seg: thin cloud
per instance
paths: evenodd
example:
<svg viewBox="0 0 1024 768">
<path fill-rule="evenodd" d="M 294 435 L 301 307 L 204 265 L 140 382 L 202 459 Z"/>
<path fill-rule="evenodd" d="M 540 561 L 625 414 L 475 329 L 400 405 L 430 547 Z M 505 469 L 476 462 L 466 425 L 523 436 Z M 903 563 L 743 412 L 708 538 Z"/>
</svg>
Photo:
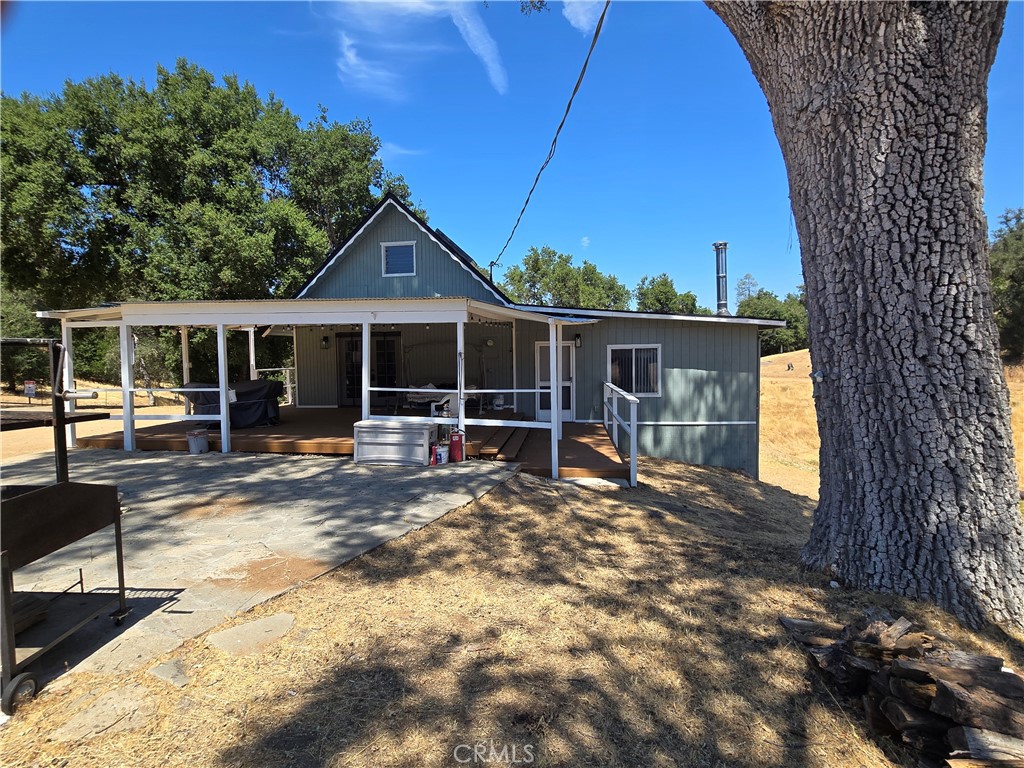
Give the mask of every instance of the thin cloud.
<svg viewBox="0 0 1024 768">
<path fill-rule="evenodd" d="M 593 33 L 605 3 L 600 0 L 565 0 L 562 6 L 562 16 L 576 29 L 584 35 Z"/>
<path fill-rule="evenodd" d="M 583 248 L 589 248 L 591 240 L 589 236 L 582 236 L 580 243 Z"/>
<path fill-rule="evenodd" d="M 438 53 L 450 51 L 449 47 L 430 40 L 426 30 L 428 21 L 449 19 L 455 25 L 467 46 L 484 66 L 491 84 L 500 95 L 508 91 L 508 77 L 497 45 L 476 8 L 465 2 L 436 2 L 428 0 L 401 0 L 397 2 L 348 2 L 336 4 L 333 16 L 340 27 L 338 69 L 339 78 L 348 86 L 392 100 L 404 98 L 406 94 L 405 79 L 424 60 Z"/>
<path fill-rule="evenodd" d="M 470 49 L 484 65 L 487 71 L 491 84 L 500 95 L 504 95 L 508 89 L 508 78 L 496 43 L 489 33 L 476 8 L 465 3 L 455 3 L 450 8 L 451 18 Z"/>
<path fill-rule="evenodd" d="M 339 36 L 339 49 L 340 55 L 336 62 L 339 78 L 352 87 L 372 93 L 390 100 L 400 99 L 403 95 L 397 73 L 390 70 L 385 66 L 369 61 L 361 56 L 353 39 L 343 31 Z"/>
<path fill-rule="evenodd" d="M 393 142 L 383 141 L 377 153 L 380 159 L 385 161 L 394 159 L 405 156 L 415 156 L 423 154 L 423 150 L 409 148 L 403 147 Z"/>
</svg>

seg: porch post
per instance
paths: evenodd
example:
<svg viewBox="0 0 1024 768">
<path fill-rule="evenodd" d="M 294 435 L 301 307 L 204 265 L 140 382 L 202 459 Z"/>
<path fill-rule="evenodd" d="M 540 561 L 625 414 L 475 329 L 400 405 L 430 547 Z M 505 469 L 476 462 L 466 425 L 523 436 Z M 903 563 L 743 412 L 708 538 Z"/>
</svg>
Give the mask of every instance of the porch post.
<svg viewBox="0 0 1024 768">
<path fill-rule="evenodd" d="M 189 355 L 189 333 L 188 326 L 180 326 L 182 369 L 182 380 L 183 386 L 190 382 L 190 371 L 191 365 Z M 184 396 L 184 408 L 185 415 L 191 415 L 191 404 L 188 398 Z"/>
<path fill-rule="evenodd" d="M 121 322 L 119 330 L 120 334 L 121 381 L 122 393 L 124 451 L 135 451 L 134 414 L 134 383 L 133 356 L 134 352 L 131 326 Z"/>
<path fill-rule="evenodd" d="M 248 328 L 249 373 L 250 380 L 255 380 L 258 378 L 256 368 L 255 345 L 255 327 Z"/>
<path fill-rule="evenodd" d="M 457 427 L 461 432 L 465 433 L 465 355 L 465 324 L 463 320 L 456 323 L 457 343 L 457 381 L 458 411 L 457 416 L 458 422 Z"/>
<path fill-rule="evenodd" d="M 557 390 L 558 400 L 557 404 L 558 418 L 558 427 L 559 439 L 563 438 L 563 421 L 561 412 L 562 383 L 562 365 L 564 352 L 562 348 L 563 332 L 563 324 L 556 324 L 557 350 L 556 360 L 558 365 L 557 370 Z"/>
<path fill-rule="evenodd" d="M 361 343 L 362 355 L 362 398 L 361 402 L 362 408 L 361 417 L 363 421 L 369 419 L 370 413 L 370 395 L 369 391 L 370 383 L 370 357 L 371 353 L 370 346 L 370 324 L 364 321 L 362 324 L 362 339 Z"/>
<path fill-rule="evenodd" d="M 556 400 L 556 384 L 558 376 L 557 369 L 557 339 L 558 335 L 554 318 L 549 318 L 549 373 L 551 436 L 551 452 L 552 478 L 558 479 L 559 475 L 558 459 L 559 435 L 559 409 Z"/>
<path fill-rule="evenodd" d="M 63 373 L 63 385 L 65 390 L 74 390 L 74 373 L 72 335 L 72 329 L 63 318 L 61 324 L 62 342 L 65 352 L 65 365 Z M 76 425 L 72 423 L 65 426 L 67 447 L 77 447 L 76 434 Z M 77 410 L 75 399 L 65 401 L 65 409 L 67 413 L 72 414 Z"/>
<path fill-rule="evenodd" d="M 220 412 L 221 424 L 220 428 L 221 434 L 221 453 L 227 453 L 231 452 L 230 435 L 230 408 L 228 392 L 228 365 L 226 327 L 222 324 L 217 324 L 217 344 Z"/>
</svg>

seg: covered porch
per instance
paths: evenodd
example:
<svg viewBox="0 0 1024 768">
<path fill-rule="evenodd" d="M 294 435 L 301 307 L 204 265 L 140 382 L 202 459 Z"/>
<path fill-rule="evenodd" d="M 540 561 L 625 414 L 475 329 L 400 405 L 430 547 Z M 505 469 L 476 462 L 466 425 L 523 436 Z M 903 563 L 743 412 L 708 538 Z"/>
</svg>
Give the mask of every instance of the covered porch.
<svg viewBox="0 0 1024 768">
<path fill-rule="evenodd" d="M 362 415 L 357 408 L 317 410 L 284 406 L 280 425 L 231 430 L 232 449 L 243 452 L 350 456 L 354 453 L 353 425 Z M 474 424 L 467 428 L 466 454 L 469 458 L 520 463 L 524 472 L 543 476 L 551 476 L 550 449 L 547 430 L 501 427 L 495 418 L 490 425 Z M 559 477 L 564 478 L 597 478 L 630 480 L 629 463 L 622 460 L 602 425 L 566 423 L 563 427 L 563 435 L 559 443 Z M 135 433 L 137 450 L 166 451 L 188 451 L 186 431 L 195 428 L 194 424 L 179 422 L 138 428 Z M 124 436 L 120 429 L 105 434 L 78 438 L 79 447 L 123 449 Z M 218 430 L 211 430 L 209 436 L 211 450 L 221 450 Z"/>
<path fill-rule="evenodd" d="M 109 326 L 119 329 L 124 413 L 120 435 L 83 439 L 81 445 L 155 450 L 187 447 L 186 430 L 197 423 L 217 422 L 210 441 L 216 450 L 297 453 L 352 453 L 352 423 L 371 419 L 430 423 L 465 433 L 469 442 L 467 454 L 515 461 L 521 450 L 529 454 L 528 468 L 558 478 L 586 476 L 621 477 L 623 463 L 602 424 L 566 424 L 563 411 L 551 404 L 561 403 L 571 386 L 561 378 L 568 342 L 563 341 L 564 328 L 590 322 L 460 298 L 413 299 L 329 300 L 304 299 L 220 302 L 142 303 L 40 313 L 62 321 L 64 345 L 73 361 L 73 329 Z M 337 349 L 336 384 L 339 398 L 332 404 L 306 405 L 302 367 L 297 365 L 297 408 L 287 408 L 278 426 L 231 430 L 231 392 L 226 343 L 228 332 L 247 332 L 250 346 L 249 378 L 256 378 L 254 343 L 258 333 L 291 335 L 295 342 L 296 364 L 300 363 L 300 334 L 314 339 L 318 353 Z M 183 380 L 188 383 L 188 329 L 204 327 L 217 330 L 218 382 L 204 386 L 219 406 L 218 412 L 148 415 L 143 418 L 171 420 L 178 423 L 156 427 L 139 427 L 132 403 L 134 394 L 141 391 L 202 392 L 196 387 L 143 390 L 135 385 L 133 327 L 180 327 L 182 340 Z M 390 330 L 413 327 L 430 330 L 432 325 L 449 328 L 454 338 L 449 380 L 429 388 L 410 376 L 385 381 L 366 350 L 375 350 Z M 469 381 L 467 330 L 486 326 L 510 329 L 512 382 Z M 560 374 L 522 386 L 515 367 L 517 323 L 545 326 L 544 347 L 538 347 L 537 365 Z M 635 449 L 624 473 L 632 486 L 637 482 Z M 525 418 L 517 406 L 524 401 L 534 404 L 535 418 Z M 431 405 L 448 398 L 452 413 L 442 415 Z M 69 386 L 73 385 L 73 362 L 66 372 Z M 346 365 L 344 350 L 357 350 Z M 71 430 L 70 445 L 77 443 Z"/>
</svg>

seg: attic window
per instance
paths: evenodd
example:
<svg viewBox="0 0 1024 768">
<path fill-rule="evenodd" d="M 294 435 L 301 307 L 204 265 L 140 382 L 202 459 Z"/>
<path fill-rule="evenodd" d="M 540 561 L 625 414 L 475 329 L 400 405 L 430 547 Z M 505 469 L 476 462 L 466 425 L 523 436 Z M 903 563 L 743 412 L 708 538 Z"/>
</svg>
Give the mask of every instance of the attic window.
<svg viewBox="0 0 1024 768">
<path fill-rule="evenodd" d="M 382 243 L 382 276 L 415 276 L 415 242 L 399 242 L 397 243 Z"/>
</svg>

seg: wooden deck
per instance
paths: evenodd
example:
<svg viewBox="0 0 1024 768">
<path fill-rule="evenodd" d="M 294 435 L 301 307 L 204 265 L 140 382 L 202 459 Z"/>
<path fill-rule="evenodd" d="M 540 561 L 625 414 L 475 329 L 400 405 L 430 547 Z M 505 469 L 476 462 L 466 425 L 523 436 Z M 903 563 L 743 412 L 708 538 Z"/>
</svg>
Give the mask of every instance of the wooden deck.
<svg viewBox="0 0 1024 768">
<path fill-rule="evenodd" d="M 301 454 L 350 455 L 354 453 L 353 424 L 362 417 L 358 408 L 318 409 L 282 407 L 280 425 L 231 431 L 232 450 L 243 452 Z M 549 477 L 551 471 L 549 430 L 501 427 L 468 426 L 466 452 L 468 456 L 494 460 L 520 462 L 524 472 Z M 566 423 L 559 449 L 560 476 L 564 478 L 596 477 L 629 479 L 629 465 L 621 460 L 602 425 Z M 136 427 L 136 446 L 139 451 L 188 451 L 187 431 L 200 428 L 196 422 L 175 422 L 160 425 Z M 80 447 L 123 449 L 123 432 L 118 430 L 106 434 L 77 438 Z M 207 431 L 210 448 L 215 451 L 220 449 L 220 430 L 212 428 Z M 400 415 L 425 415 L 422 411 L 400 411 Z M 500 416 L 510 418 L 509 411 Z"/>
</svg>

